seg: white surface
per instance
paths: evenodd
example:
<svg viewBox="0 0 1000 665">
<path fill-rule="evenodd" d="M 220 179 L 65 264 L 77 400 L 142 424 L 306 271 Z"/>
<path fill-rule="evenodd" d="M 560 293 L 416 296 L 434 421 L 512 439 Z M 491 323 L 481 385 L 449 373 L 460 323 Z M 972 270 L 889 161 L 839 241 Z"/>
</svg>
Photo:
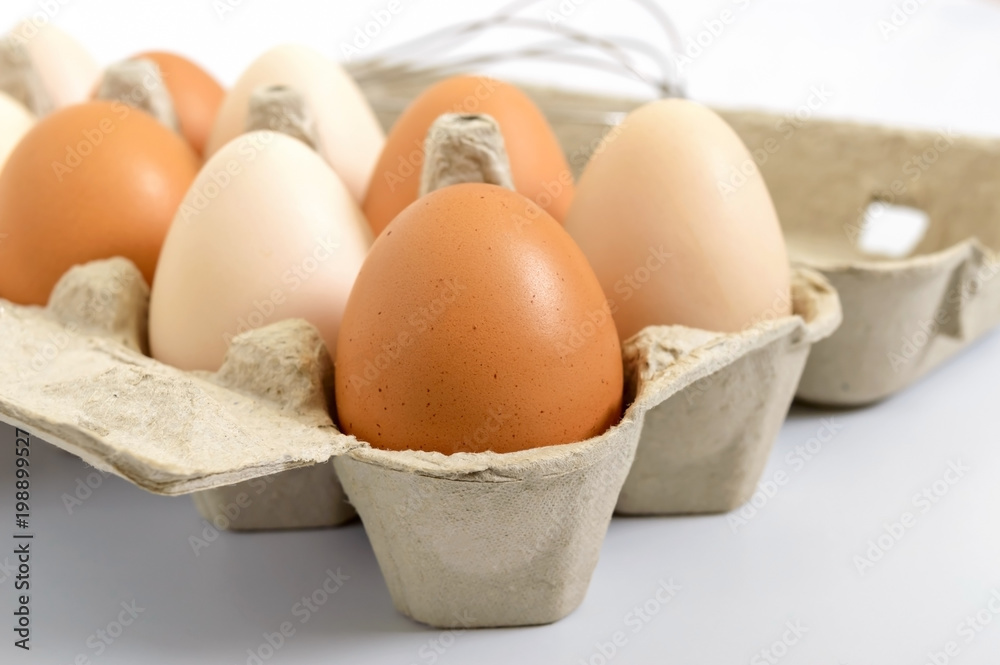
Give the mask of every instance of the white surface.
<svg viewBox="0 0 1000 665">
<path fill-rule="evenodd" d="M 622 632 L 612 663 L 767 663 L 759 651 L 782 639 L 790 620 L 809 629 L 778 661 L 782 663 L 922 663 L 954 640 L 961 652 L 949 662 L 996 663 L 1000 649 L 1000 617 L 987 610 L 992 590 L 1000 591 L 1000 430 L 996 421 L 1000 334 L 992 334 L 911 389 L 873 408 L 829 413 L 794 407 L 763 478 L 788 480 L 746 524 L 734 530 L 731 516 L 614 520 L 588 595 L 581 609 L 555 626 L 445 634 L 412 623 L 394 611 L 361 526 L 300 533 L 223 534 L 196 557 L 188 540 L 204 528 L 188 498 L 158 498 L 110 477 L 69 514 L 62 499 L 93 471 L 75 459 L 36 442 L 33 460 L 33 651 L 27 656 L 11 647 L 12 581 L 0 566 L 1 663 L 241 663 L 287 620 L 296 631 L 267 663 L 605 663 L 597 647 Z M 689 68 L 688 91 L 697 99 L 719 104 L 795 111 L 817 86 L 832 93 L 818 114 L 999 135 L 1000 3 L 981 0 L 904 3 L 918 9 L 899 31 L 883 40 L 877 21 L 890 19 L 895 2 L 663 2 L 688 38 L 728 7 L 736 17 Z M 230 83 L 257 52 L 282 40 L 307 42 L 334 56 L 379 2 L 328 3 L 221 0 L 237 7 L 220 19 L 211 0 L 149 3 L 65 0 L 54 21 L 83 41 L 105 63 L 151 47 L 187 52 Z M 365 53 L 453 20 L 478 16 L 499 2 L 402 1 L 403 9 Z M 572 25 L 616 34 L 653 35 L 653 26 L 608 0 L 572 0 Z M 13 429 L 0 428 L 0 538 L 9 543 L 12 516 Z M 861 576 L 853 560 L 907 511 L 917 521 L 874 567 Z M 134 601 L 145 611 L 101 655 L 87 639 L 117 618 L 123 602 Z M 328 568 L 351 577 L 316 613 L 292 613 L 297 601 L 321 586 Z M 925 513 L 912 499 L 960 461 L 971 470 Z M 632 609 L 654 601 L 660 580 L 671 580 L 682 588 L 647 624 Z M 842 429 L 808 462 L 793 461 L 831 415 Z M 4 0 L 0 26 L 58 1 Z M 562 83 L 609 87 L 617 82 L 559 69 Z M 975 633 L 961 623 L 981 610 L 991 623 Z M 519 71 L 536 79 L 547 71 L 530 67 Z"/>
</svg>

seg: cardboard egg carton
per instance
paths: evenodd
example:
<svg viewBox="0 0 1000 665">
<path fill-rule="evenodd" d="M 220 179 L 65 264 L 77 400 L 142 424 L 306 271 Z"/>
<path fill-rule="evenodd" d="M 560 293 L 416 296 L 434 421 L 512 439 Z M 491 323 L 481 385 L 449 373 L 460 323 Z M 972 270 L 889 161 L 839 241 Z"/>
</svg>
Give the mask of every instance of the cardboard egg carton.
<svg viewBox="0 0 1000 665">
<path fill-rule="evenodd" d="M 843 308 L 843 325 L 832 335 L 816 344 L 806 365 L 796 396 L 808 402 L 846 406 L 873 403 L 906 387 L 1000 323 L 1000 151 L 1000 140 L 960 136 L 949 130 L 934 132 L 759 112 L 717 110 L 750 149 L 775 202 L 793 264 L 818 271 L 837 289 Z M 605 137 L 640 101 L 521 86 L 545 112 L 576 176 Z M 874 202 L 911 206 L 927 212 L 931 225 L 910 256 L 895 259 L 869 255 L 857 248 L 867 207 Z M 364 90 L 387 128 L 410 99 L 438 77 L 437 71 L 414 69 L 405 80 L 367 80 Z"/>
<path fill-rule="evenodd" d="M 777 207 L 793 264 L 819 271 L 837 289 L 843 309 L 843 324 L 833 335 L 817 343 L 810 355 L 796 397 L 815 403 L 849 406 L 873 403 L 906 387 L 1000 323 L 1000 147 L 1000 139 L 961 136 L 948 129 L 935 132 L 759 112 L 719 110 L 752 152 Z M 535 89 L 531 92 L 548 113 L 575 170 L 581 170 L 603 134 L 638 103 Z M 899 204 L 925 211 L 930 226 L 909 256 L 895 259 L 869 255 L 857 248 L 869 204 Z"/>
<path fill-rule="evenodd" d="M 855 405 L 876 401 L 902 389 L 1000 323 L 1000 181 L 1000 140 L 959 136 L 949 131 L 917 131 L 826 120 L 810 120 L 792 125 L 784 117 L 767 114 L 725 112 L 724 116 L 752 150 L 764 148 L 767 158 L 759 167 L 774 198 L 794 262 L 819 270 L 838 291 L 844 308 L 844 324 L 833 336 L 815 345 L 797 394 L 801 399 L 824 404 Z M 926 212 L 930 226 L 910 256 L 898 259 L 872 257 L 858 250 L 856 241 L 863 229 L 865 209 L 874 201 L 909 206 Z"/>
<path fill-rule="evenodd" d="M 444 628 L 549 623 L 566 615 L 583 600 L 614 507 L 631 512 L 718 510 L 742 500 L 752 490 L 782 420 L 810 344 L 840 321 L 836 295 L 818 274 L 797 272 L 792 300 L 796 315 L 762 322 L 742 333 L 726 335 L 677 327 L 650 327 L 623 344 L 627 408 L 619 425 L 588 441 L 507 453 L 437 453 L 377 450 L 337 430 L 331 418 L 333 366 L 317 331 L 303 320 L 286 320 L 236 336 L 218 372 L 184 372 L 145 356 L 148 288 L 131 262 L 117 258 L 74 267 L 60 280 L 45 308 L 0 302 L 0 418 L 149 491 L 169 495 L 193 493 L 199 510 L 219 528 L 246 529 L 333 526 L 360 514 L 398 610 L 419 621 Z M 629 475 L 638 446 L 645 465 L 657 465 L 653 483 L 646 470 Z M 730 419 L 691 416 L 733 410 Z M 688 489 L 694 495 L 678 497 L 678 476 Z"/>
</svg>

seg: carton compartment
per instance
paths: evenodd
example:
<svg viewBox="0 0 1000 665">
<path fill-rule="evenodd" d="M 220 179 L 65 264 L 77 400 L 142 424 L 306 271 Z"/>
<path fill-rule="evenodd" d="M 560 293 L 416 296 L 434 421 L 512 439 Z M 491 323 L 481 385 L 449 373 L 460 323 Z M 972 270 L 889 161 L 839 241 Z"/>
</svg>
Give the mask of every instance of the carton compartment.
<svg viewBox="0 0 1000 665">
<path fill-rule="evenodd" d="M 760 169 L 775 203 L 793 264 L 818 271 L 838 290 L 843 310 L 843 324 L 832 336 L 818 342 L 810 354 L 795 397 L 804 401 L 839 406 L 856 406 L 876 402 L 906 387 L 1000 323 L 1000 147 L 1000 140 L 960 136 L 949 130 L 921 131 L 752 111 L 718 110 L 752 152 L 753 163 L 734 165 L 734 178 L 740 168 Z M 546 114 L 577 177 L 603 139 L 613 140 L 615 126 L 642 101 L 522 86 Z M 859 249 L 865 212 L 872 202 L 913 207 L 927 214 L 930 225 L 910 254 L 901 258 L 879 257 Z M 437 78 L 436 71 L 414 69 L 405 81 L 365 80 L 365 89 L 384 126 L 388 128 L 412 97 Z"/>
<path fill-rule="evenodd" d="M 618 493 L 631 464 L 642 424 L 642 410 L 632 407 L 618 425 L 599 437 L 583 442 L 508 453 L 461 453 L 448 456 L 417 451 L 397 452 L 360 447 L 334 460 L 339 476 L 362 519 L 397 609 L 415 620 L 438 627 L 463 628 L 545 624 L 566 616 L 582 602 L 597 561 Z"/>
<path fill-rule="evenodd" d="M 840 405 L 858 405 L 876 401 L 904 388 L 1000 322 L 1000 190 L 1000 140 L 958 136 L 949 131 L 917 131 L 824 120 L 809 120 L 797 126 L 770 114 L 727 112 L 723 114 L 752 150 L 764 148 L 760 165 L 779 212 L 793 261 L 820 270 L 839 292 L 844 308 L 844 326 L 828 339 L 818 343 L 809 358 L 797 397 L 812 402 Z M 930 220 L 925 234 L 909 256 L 901 258 L 877 257 L 860 250 L 857 241 L 865 226 L 864 212 L 872 202 L 909 206 L 924 211 Z"/>
<path fill-rule="evenodd" d="M 625 366 L 637 368 L 647 388 L 643 401 L 648 407 L 635 460 L 617 503 L 617 513 L 643 515 L 725 512 L 741 505 L 753 494 L 786 415 L 812 344 L 834 332 L 841 319 L 837 294 L 818 274 L 800 268 L 793 273 L 793 316 L 766 322 L 738 334 L 726 335 L 676 326 L 648 327 L 625 343 L 626 355 L 637 359 Z M 686 385 L 677 379 L 691 366 L 701 366 L 700 372 L 687 374 L 696 380 Z"/>
</svg>

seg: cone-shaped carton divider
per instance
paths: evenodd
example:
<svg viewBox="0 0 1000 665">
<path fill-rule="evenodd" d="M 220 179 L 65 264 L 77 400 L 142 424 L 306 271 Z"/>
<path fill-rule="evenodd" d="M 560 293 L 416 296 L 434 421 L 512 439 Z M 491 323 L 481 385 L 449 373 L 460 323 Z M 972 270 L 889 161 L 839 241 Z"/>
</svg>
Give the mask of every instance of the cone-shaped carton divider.
<svg viewBox="0 0 1000 665">
<path fill-rule="evenodd" d="M 319 143 L 318 132 L 313 115 L 301 93 L 293 88 L 282 85 L 265 85 L 254 90 L 251 94 L 245 128 L 246 132 L 261 130 L 269 130 L 279 132 L 300 140 L 315 151 Z"/>
<path fill-rule="evenodd" d="M 20 39 L 11 34 L 0 38 L 0 91 L 4 92 L 21 103 L 37 117 L 42 117 L 53 110 L 54 102 L 44 86 L 27 48 Z"/>
<path fill-rule="evenodd" d="M 176 132 L 180 132 L 180 124 L 174 107 L 173 100 L 164 82 L 158 65 L 151 60 L 142 58 L 124 60 L 108 67 L 98 87 L 96 99 L 118 101 L 148 113 L 157 119 L 160 123 Z"/>
</svg>

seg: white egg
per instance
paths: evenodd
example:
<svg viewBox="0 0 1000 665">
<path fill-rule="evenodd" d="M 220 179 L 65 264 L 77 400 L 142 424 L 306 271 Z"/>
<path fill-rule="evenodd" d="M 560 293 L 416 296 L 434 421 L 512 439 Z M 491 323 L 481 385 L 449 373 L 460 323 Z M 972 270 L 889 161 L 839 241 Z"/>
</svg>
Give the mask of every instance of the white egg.
<svg viewBox="0 0 1000 665">
<path fill-rule="evenodd" d="M 361 211 L 338 176 L 316 152 L 297 139 L 271 131 L 254 131 L 228 142 L 207 162 L 189 190 L 169 230 L 160 255 L 152 287 L 149 326 L 152 357 L 183 369 L 218 369 L 233 335 L 287 318 L 304 318 L 316 327 L 333 355 L 345 303 L 373 239 Z"/>
<path fill-rule="evenodd" d="M 20 103 L 4 93 L 0 92 L 0 169 L 6 161 L 8 156 L 27 131 L 33 126 L 36 120 L 35 116 L 31 113 Z"/>
<path fill-rule="evenodd" d="M 611 131 L 581 176 L 564 226 L 589 259 L 608 297 L 621 338 L 626 339 L 648 325 L 680 325 L 721 332 L 739 332 L 768 317 L 791 314 L 789 260 L 777 215 L 766 186 L 749 152 L 736 134 L 713 110 L 689 100 L 671 99 L 650 102 L 629 114 L 620 126 Z M 745 174 L 736 187 L 729 182 L 733 172 Z"/>
<path fill-rule="evenodd" d="M 337 63 L 318 52 L 304 46 L 284 45 L 272 49 L 261 56 L 247 68 L 227 95 L 219 111 L 206 148 L 206 155 L 211 155 L 232 139 L 245 131 L 250 96 L 258 87 L 276 85 L 286 86 L 302 94 L 313 117 L 319 137 L 318 150 L 341 178 L 356 201 L 363 200 L 371 175 L 384 143 L 384 134 L 370 106 L 355 82 Z"/>
</svg>

